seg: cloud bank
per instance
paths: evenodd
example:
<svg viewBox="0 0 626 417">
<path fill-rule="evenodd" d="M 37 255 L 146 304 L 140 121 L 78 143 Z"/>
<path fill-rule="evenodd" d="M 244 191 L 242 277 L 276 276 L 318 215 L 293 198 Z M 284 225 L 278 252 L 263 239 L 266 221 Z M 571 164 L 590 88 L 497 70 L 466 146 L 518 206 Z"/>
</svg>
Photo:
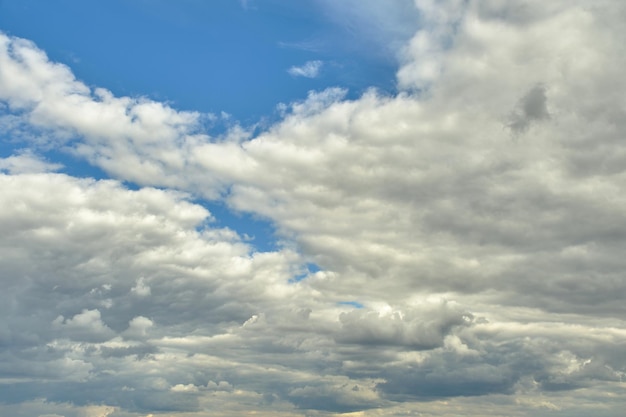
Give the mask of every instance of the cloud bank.
<svg viewBox="0 0 626 417">
<path fill-rule="evenodd" d="M 26 149 L 0 161 L 1 276 L 4 289 L 0 306 L 0 406 L 7 415 L 238 416 L 248 412 L 276 416 L 520 415 L 619 416 L 623 411 L 626 280 L 623 275 L 626 226 L 624 119 L 624 5 L 614 1 L 452 1 L 415 1 L 422 20 L 404 49 L 397 75 L 400 92 L 390 97 L 372 90 L 350 101 L 340 87 L 311 93 L 306 99 L 290 104 L 283 118 L 259 134 L 238 125 L 216 137 L 202 128 L 209 115 L 181 111 L 147 98 L 117 97 L 104 88 L 91 88 L 29 41 L 0 34 L 0 95 L 4 133 Z M 232 230 L 213 226 L 211 213 L 201 206 L 202 199 L 225 202 L 232 210 L 250 213 L 272 222 L 282 243 L 276 252 L 259 252 Z M 113 179 L 97 180 L 64 175 L 60 165 L 39 156 L 50 149 L 70 153 L 104 170 Z M 321 270 L 308 273 L 306 263 L 315 263 Z"/>
</svg>

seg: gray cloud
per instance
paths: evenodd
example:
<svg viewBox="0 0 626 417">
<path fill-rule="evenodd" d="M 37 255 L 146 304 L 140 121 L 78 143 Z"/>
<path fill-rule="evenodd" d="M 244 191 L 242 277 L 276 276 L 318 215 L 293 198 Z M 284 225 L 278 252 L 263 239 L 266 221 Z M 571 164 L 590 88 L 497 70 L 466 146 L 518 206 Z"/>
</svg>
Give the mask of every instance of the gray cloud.
<svg viewBox="0 0 626 417">
<path fill-rule="evenodd" d="M 350 312 L 342 313 L 339 317 L 341 324 L 341 329 L 335 339 L 341 343 L 350 343 L 362 345 L 404 345 L 416 349 L 431 349 L 443 345 L 444 337 L 455 327 L 469 324 L 472 319 L 472 315 L 450 306 L 445 302 L 438 305 L 425 307 L 413 310 L 408 310 L 381 315 L 372 311 L 355 310 Z"/>
<path fill-rule="evenodd" d="M 549 119 L 550 115 L 547 108 L 547 103 L 546 88 L 541 85 L 537 85 L 528 91 L 522 98 L 518 104 L 517 108 L 513 111 L 509 117 L 508 127 L 515 133 L 521 133 L 526 131 L 532 123 Z"/>
<path fill-rule="evenodd" d="M 217 139 L 201 132 L 201 114 L 180 111 L 151 100 L 115 96 L 103 89 L 91 89 L 27 41 L 1 35 L 0 96 L 14 119 L 2 124 L 33 149 L 3 160 L 0 201 L 0 271 L 4 290 L 0 296 L 0 394 L 3 410 L 12 415 L 108 413 L 112 416 L 144 416 L 150 413 L 240 415 L 252 410 L 269 415 L 324 415 L 361 410 L 365 415 L 463 414 L 476 415 L 587 415 L 601 406 L 605 416 L 621 416 L 626 336 L 623 301 L 625 293 L 623 166 L 623 60 L 620 39 L 624 39 L 623 7 L 613 2 L 554 1 L 547 5 L 536 2 L 416 2 L 425 23 L 406 47 L 397 82 L 406 92 L 390 97 L 371 91 L 351 101 L 342 89 L 328 89 L 285 107 L 284 119 L 255 136 L 238 126 Z M 249 212 L 273 222 L 283 246 L 275 252 L 257 252 L 231 230 L 211 227 L 211 214 L 190 199 L 223 199 L 231 209 Z M 24 126 L 49 137 L 45 145 L 68 150 L 140 189 L 132 192 L 116 181 L 96 181 L 47 172 L 51 167 L 37 157 L 40 142 L 22 134 Z M 308 261 L 321 267 L 294 282 Z M 502 118 L 515 134 L 525 133 L 523 140 L 511 140 Z M 341 302 L 358 301 L 361 310 Z"/>
</svg>

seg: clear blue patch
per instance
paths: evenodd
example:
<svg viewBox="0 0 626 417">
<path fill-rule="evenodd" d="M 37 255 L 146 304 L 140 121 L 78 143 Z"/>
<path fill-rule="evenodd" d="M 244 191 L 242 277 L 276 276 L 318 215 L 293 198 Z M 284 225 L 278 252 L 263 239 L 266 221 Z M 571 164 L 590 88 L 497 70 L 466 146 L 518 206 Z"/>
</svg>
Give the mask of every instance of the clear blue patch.
<svg viewBox="0 0 626 417">
<path fill-rule="evenodd" d="M 116 96 L 145 96 L 170 103 L 173 108 L 219 114 L 223 111 L 230 114 L 244 125 L 252 125 L 274 112 L 278 103 L 287 103 L 305 98 L 309 90 L 320 90 L 334 85 L 350 89 L 349 98 L 359 97 L 368 87 L 375 87 L 387 92 L 395 92 L 396 59 L 380 52 L 380 45 L 362 39 L 347 25 L 338 24 L 318 2 L 295 2 L 291 0 L 250 1 L 247 9 L 237 0 L 176 0 L 131 1 L 127 0 L 87 1 L 65 0 L 50 1 L 32 0 L 2 0 L 0 4 L 0 30 L 12 35 L 32 40 L 49 55 L 51 60 L 68 65 L 76 76 L 90 86 L 110 89 Z M 302 65 L 311 60 L 319 60 L 324 63 L 317 78 L 295 77 L 286 72 L 290 67 Z"/>
<path fill-rule="evenodd" d="M 221 228 L 226 227 L 238 233 L 247 243 L 253 247 L 255 251 L 266 252 L 275 251 L 279 249 L 279 245 L 275 235 L 275 228 L 271 222 L 247 213 L 233 211 L 223 203 L 203 200 L 197 200 L 193 202 L 201 205 L 210 211 L 215 220 L 210 227 Z"/>
<path fill-rule="evenodd" d="M 300 274 L 288 280 L 288 282 L 292 284 L 302 281 L 307 278 L 308 274 L 309 276 L 308 272 L 307 272 Z"/>
<path fill-rule="evenodd" d="M 365 308 L 364 307 L 364 305 L 358 302 L 354 301 L 342 301 L 337 303 L 338 305 L 349 306 L 359 309 Z"/>
<path fill-rule="evenodd" d="M 289 283 L 296 283 L 301 281 L 305 279 L 312 274 L 313 274 L 321 270 L 316 264 L 312 263 L 306 263 L 304 271 L 289 280 Z"/>
<path fill-rule="evenodd" d="M 306 266 L 309 272 L 310 273 L 312 274 L 317 272 L 321 270 L 321 268 L 317 265 L 313 263 L 307 263 Z"/>
<path fill-rule="evenodd" d="M 0 142 L 3 146 L 0 146 L 0 158 L 5 158 L 13 156 L 18 154 L 25 149 L 23 146 L 17 146 L 17 144 L 13 143 L 7 141 L 2 138 L 2 134 L 0 131 Z"/>
<path fill-rule="evenodd" d="M 44 158 L 49 161 L 62 164 L 64 167 L 57 171 L 71 176 L 81 178 L 92 178 L 97 180 L 110 179 L 111 177 L 103 170 L 96 166 L 89 164 L 88 162 L 81 158 L 76 157 L 66 152 L 53 150 L 43 153 Z"/>
</svg>

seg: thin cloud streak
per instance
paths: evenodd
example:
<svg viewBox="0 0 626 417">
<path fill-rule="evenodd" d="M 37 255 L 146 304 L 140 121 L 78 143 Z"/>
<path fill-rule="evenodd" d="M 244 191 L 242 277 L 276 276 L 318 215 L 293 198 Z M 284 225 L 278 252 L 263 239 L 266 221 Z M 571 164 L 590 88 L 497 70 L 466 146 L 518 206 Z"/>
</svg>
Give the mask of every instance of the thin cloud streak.
<svg viewBox="0 0 626 417">
<path fill-rule="evenodd" d="M 323 62 L 319 60 L 315 60 L 313 61 L 308 61 L 304 64 L 300 66 L 293 66 L 289 68 L 287 72 L 291 75 L 295 77 L 315 78 L 319 76 L 321 70 L 323 65 Z"/>
</svg>

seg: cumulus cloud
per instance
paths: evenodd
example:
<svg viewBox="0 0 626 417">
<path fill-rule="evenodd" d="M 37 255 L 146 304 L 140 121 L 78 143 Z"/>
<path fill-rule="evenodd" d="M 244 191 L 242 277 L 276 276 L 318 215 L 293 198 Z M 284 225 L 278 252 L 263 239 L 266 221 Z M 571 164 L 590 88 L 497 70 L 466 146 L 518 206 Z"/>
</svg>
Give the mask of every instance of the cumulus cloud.
<svg viewBox="0 0 626 417">
<path fill-rule="evenodd" d="M 11 174 L 31 173 L 52 172 L 60 170 L 63 166 L 62 164 L 48 162 L 36 155 L 30 150 L 27 149 L 22 152 L 5 158 L 0 158 L 0 171 L 4 171 Z"/>
<path fill-rule="evenodd" d="M 190 140 L 194 140 L 190 133 L 196 129 L 200 114 L 192 112 L 178 112 L 161 103 L 142 98 L 114 97 L 109 91 L 99 88 L 92 90 L 83 83 L 76 80 L 70 69 L 63 65 L 50 62 L 45 54 L 28 41 L 0 34 L 0 98 L 7 103 L 12 110 L 24 110 L 28 112 L 25 122 L 35 127 L 54 132 L 53 140 L 57 146 L 66 142 L 68 138 L 76 134 L 90 138 L 91 145 L 79 144 L 71 145 L 75 153 L 93 162 L 97 160 L 106 165 L 113 172 L 122 165 L 137 167 L 137 182 L 149 181 L 148 176 L 162 174 L 162 162 L 150 162 L 151 158 L 128 154 L 123 156 L 119 152 L 131 145 L 128 141 L 145 145 L 167 160 L 166 164 L 181 167 L 184 163 L 177 151 L 181 138 L 186 137 Z M 172 186 L 177 181 L 172 177 Z"/>
<path fill-rule="evenodd" d="M 217 140 L 198 128 L 203 116 L 144 99 L 119 97 L 76 80 L 69 68 L 53 63 L 30 42 L 2 35 L 0 51 L 0 98 L 28 125 L 48 132 L 55 146 L 64 146 L 120 179 L 136 182 L 140 189 L 132 192 L 118 182 L 77 179 L 61 174 L 8 172 L 0 177 L 1 268 L 5 291 L 0 296 L 0 364 L 5 384 L 19 383 L 1 394 L 6 403 L 17 397 L 34 410 L 40 398 L 55 404 L 52 413 L 66 414 L 62 404 L 110 404 L 130 414 L 200 412 L 211 403 L 223 415 L 239 415 L 248 410 L 284 415 L 360 412 L 381 415 L 409 415 L 416 409 L 435 415 L 451 415 L 450 406 L 468 415 L 513 415 L 522 413 L 579 415 L 603 405 L 607 417 L 623 411 L 624 297 L 624 166 L 623 70 L 624 6 L 615 2 L 553 1 L 477 2 L 415 1 L 423 21 L 404 50 L 397 80 L 403 92 L 391 97 L 372 91 L 348 101 L 343 89 L 327 89 L 284 107 L 283 119 L 256 135 L 237 128 Z M 273 222 L 285 246 L 276 252 L 258 253 L 231 230 L 209 227 L 209 213 L 189 196 L 223 200 L 231 209 L 246 211 Z M 297 279 L 307 261 L 321 268 Z M 363 309 L 338 303 L 354 299 Z"/>
<path fill-rule="evenodd" d="M 319 60 L 314 60 L 312 61 L 308 61 L 301 66 L 293 66 L 289 68 L 287 72 L 294 77 L 299 77 L 313 78 L 317 78 L 323 65 L 323 62 Z"/>
<path fill-rule="evenodd" d="M 131 409 L 196 409 L 196 400 L 177 398 L 193 381 L 189 380 L 194 369 L 212 361 L 203 355 L 188 362 L 185 369 L 175 364 L 191 352 L 204 353 L 202 345 L 181 350 L 170 348 L 167 339 L 174 337 L 184 339 L 191 333 L 219 341 L 241 325 L 250 314 L 279 295 L 293 293 L 289 270 L 301 261 L 288 251 L 251 255 L 249 246 L 229 229 L 213 229 L 202 226 L 209 215 L 203 207 L 184 201 L 182 194 L 146 188 L 130 192 L 114 181 L 80 180 L 60 174 L 0 175 L 3 190 L 0 219 L 4 231 L 0 246 L 6 255 L 0 263 L 5 287 L 2 298 L 0 366 L 3 384 L 19 382 L 2 400 L 46 397 L 51 401 L 92 402 L 113 401 Z M 209 390 L 227 391 L 230 383 L 211 371 L 201 378 Z M 139 376 L 157 364 L 170 370 L 147 382 Z M 153 393 L 170 387 L 173 397 L 152 398 Z M 113 386 L 130 388 L 116 392 L 114 399 L 107 394 Z M 99 309 L 103 298 L 111 299 L 111 309 Z M 230 349 L 234 339 L 217 350 Z M 79 384 L 68 388 L 67 383 L 73 381 Z"/>
<path fill-rule="evenodd" d="M 380 312 L 356 310 L 340 314 L 341 332 L 336 336 L 336 340 L 342 343 L 348 343 L 364 345 L 405 345 L 415 349 L 431 349 L 443 345 L 446 334 L 456 326 L 467 324 L 471 321 L 471 315 L 450 307 L 445 302 L 438 306 L 426 306 L 416 310 L 408 309 L 397 311 Z"/>
<path fill-rule="evenodd" d="M 100 310 L 88 310 L 84 309 L 81 313 L 77 314 L 72 317 L 67 319 L 60 315 L 52 322 L 53 328 L 58 331 L 61 335 L 79 341 L 105 341 L 113 336 L 113 332 L 102 322 Z"/>
</svg>

